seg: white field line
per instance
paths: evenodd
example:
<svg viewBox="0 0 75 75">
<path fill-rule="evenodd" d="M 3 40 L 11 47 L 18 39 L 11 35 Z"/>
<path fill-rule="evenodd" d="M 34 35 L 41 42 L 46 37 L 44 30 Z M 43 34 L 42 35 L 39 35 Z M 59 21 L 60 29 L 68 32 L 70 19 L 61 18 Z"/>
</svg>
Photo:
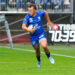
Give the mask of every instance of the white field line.
<svg viewBox="0 0 75 75">
<path fill-rule="evenodd" d="M 27 49 L 15 48 L 11 48 L 14 50 L 23 51 L 35 53 L 35 52 L 36 51 Z M 71 58 L 75 58 L 75 56 L 72 56 L 59 54 L 52 53 L 51 55 L 58 56 L 66 57 Z M 8 47 L 0 46 L 0 48 L 6 48 L 10 49 L 10 47 Z M 40 53 L 44 54 L 46 53 L 42 52 Z"/>
</svg>

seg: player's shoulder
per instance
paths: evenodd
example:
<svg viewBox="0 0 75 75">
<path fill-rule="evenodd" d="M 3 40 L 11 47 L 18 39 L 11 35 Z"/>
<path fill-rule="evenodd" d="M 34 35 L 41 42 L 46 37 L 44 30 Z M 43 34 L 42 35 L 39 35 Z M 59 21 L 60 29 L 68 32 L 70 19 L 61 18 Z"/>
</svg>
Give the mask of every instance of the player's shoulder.
<svg viewBox="0 0 75 75">
<path fill-rule="evenodd" d="M 45 11 L 43 10 L 39 10 L 41 11 L 37 11 L 37 12 L 40 16 L 45 14 Z"/>
<path fill-rule="evenodd" d="M 29 19 L 30 15 L 29 17 L 29 12 L 27 15 L 26 14 L 24 18 Z"/>
</svg>

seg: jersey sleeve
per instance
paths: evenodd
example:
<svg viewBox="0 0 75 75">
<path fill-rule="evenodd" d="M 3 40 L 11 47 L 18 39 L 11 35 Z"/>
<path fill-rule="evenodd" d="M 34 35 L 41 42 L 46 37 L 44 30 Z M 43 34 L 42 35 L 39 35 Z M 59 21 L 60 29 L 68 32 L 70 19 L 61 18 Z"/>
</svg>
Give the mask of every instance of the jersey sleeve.
<svg viewBox="0 0 75 75">
<path fill-rule="evenodd" d="M 44 16 L 45 15 L 45 11 L 41 10 L 43 11 L 40 11 L 41 16 Z"/>
<path fill-rule="evenodd" d="M 28 15 L 24 17 L 23 24 L 27 24 L 28 26 L 28 22 L 29 18 Z"/>
</svg>

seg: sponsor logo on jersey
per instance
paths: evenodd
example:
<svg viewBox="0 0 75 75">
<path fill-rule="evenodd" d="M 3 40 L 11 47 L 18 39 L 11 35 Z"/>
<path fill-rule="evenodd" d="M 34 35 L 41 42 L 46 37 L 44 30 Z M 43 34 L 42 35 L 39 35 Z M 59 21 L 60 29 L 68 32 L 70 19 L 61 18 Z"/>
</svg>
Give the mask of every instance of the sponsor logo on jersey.
<svg viewBox="0 0 75 75">
<path fill-rule="evenodd" d="M 34 24 L 36 25 L 34 26 L 37 31 L 38 28 L 39 30 L 41 26 L 38 25 L 38 24 Z"/>
<path fill-rule="evenodd" d="M 40 21 L 40 19 L 42 18 L 38 17 L 39 21 Z"/>
<path fill-rule="evenodd" d="M 28 20 L 31 22 L 33 22 L 33 19 L 31 18 Z"/>
</svg>

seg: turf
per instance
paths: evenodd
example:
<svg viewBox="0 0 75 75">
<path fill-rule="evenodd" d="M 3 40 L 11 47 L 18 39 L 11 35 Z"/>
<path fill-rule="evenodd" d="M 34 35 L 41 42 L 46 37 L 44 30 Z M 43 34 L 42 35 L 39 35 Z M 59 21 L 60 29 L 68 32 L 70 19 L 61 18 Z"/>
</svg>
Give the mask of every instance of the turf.
<svg viewBox="0 0 75 75">
<path fill-rule="evenodd" d="M 30 50 L 34 51 L 32 47 L 27 45 L 28 46 L 16 46 L 16 48 L 18 48 L 16 51 L 16 49 L 4 48 L 0 47 L 0 75 L 75 75 L 75 58 L 67 57 L 63 56 L 59 56 L 51 55 L 55 60 L 55 64 L 53 65 L 50 63 L 45 55 L 46 54 L 41 54 L 41 68 L 37 68 L 36 64 L 37 60 L 36 61 L 35 53 L 33 52 L 28 51 L 28 50 Z M 49 48 L 51 52 L 51 54 L 57 54 L 71 56 L 75 57 L 75 47 L 67 46 L 49 46 Z M 41 52 L 43 52 L 43 50 L 41 47 Z M 25 50 L 23 49 L 27 50 L 27 51 L 23 51 Z M 20 47 L 20 50 L 18 50 L 19 49 Z"/>
</svg>

